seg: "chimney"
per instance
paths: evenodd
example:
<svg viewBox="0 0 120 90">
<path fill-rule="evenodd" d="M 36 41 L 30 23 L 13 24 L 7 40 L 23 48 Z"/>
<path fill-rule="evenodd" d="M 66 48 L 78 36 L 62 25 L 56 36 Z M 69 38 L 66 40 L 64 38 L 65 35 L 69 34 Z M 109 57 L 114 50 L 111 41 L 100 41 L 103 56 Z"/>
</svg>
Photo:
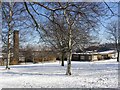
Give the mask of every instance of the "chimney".
<svg viewBox="0 0 120 90">
<path fill-rule="evenodd" d="M 19 60 L 19 31 L 14 31 L 13 38 L 13 59 L 11 63 L 14 65 L 14 64 L 18 64 Z"/>
</svg>

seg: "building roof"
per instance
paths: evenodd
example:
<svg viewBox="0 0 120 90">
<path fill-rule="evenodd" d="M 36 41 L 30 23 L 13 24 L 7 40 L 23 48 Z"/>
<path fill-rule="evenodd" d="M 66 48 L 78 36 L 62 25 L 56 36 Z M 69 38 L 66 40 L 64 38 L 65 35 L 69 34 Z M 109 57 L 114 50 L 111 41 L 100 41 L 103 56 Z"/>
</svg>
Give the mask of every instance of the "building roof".
<svg viewBox="0 0 120 90">
<path fill-rule="evenodd" d="M 104 54 L 115 53 L 117 51 L 113 50 L 107 50 L 109 51 L 97 52 L 100 54 Z"/>
<path fill-rule="evenodd" d="M 75 54 L 83 54 L 86 55 L 84 54 L 91 55 L 102 54 L 106 54 L 115 53 L 117 51 L 113 50 L 107 50 L 109 51 L 97 52 L 91 52 L 79 53 L 72 53 Z"/>
</svg>

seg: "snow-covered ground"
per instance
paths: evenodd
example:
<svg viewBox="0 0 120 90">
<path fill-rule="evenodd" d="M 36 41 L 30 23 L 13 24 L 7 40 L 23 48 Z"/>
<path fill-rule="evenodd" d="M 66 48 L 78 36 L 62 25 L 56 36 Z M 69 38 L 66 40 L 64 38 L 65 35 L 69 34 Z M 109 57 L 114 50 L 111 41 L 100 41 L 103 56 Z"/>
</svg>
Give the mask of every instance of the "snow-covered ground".
<svg viewBox="0 0 120 90">
<path fill-rule="evenodd" d="M 118 86 L 118 73 L 119 67 L 118 69 L 118 64 L 115 59 L 111 59 L 111 60 L 102 61 L 88 62 L 78 62 L 72 61 L 72 75 L 70 76 L 65 75 L 66 71 L 66 61 L 64 67 L 60 66 L 60 62 L 44 63 L 35 64 L 19 65 L 10 66 L 11 68 L 10 70 L 6 70 L 3 68 L 5 68 L 4 66 L 0 66 L 0 89 L 3 88 L 117 88 Z"/>
</svg>

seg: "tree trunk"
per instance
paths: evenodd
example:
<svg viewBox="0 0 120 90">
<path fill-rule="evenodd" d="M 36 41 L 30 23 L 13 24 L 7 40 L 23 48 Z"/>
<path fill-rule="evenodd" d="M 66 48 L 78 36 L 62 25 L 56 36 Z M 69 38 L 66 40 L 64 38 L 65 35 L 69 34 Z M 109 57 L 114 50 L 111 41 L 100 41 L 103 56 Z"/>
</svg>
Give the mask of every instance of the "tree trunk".
<svg viewBox="0 0 120 90">
<path fill-rule="evenodd" d="M 42 57 L 42 63 L 44 63 L 44 61 L 45 57 Z"/>
<path fill-rule="evenodd" d="M 117 62 L 119 62 L 119 57 L 120 57 L 119 55 L 119 40 L 117 36 L 117 39 L 115 40 L 115 47 L 117 52 Z M 117 35 L 118 36 L 118 35 Z"/>
<path fill-rule="evenodd" d="M 118 53 L 117 58 L 117 62 L 119 62 L 120 60 L 119 61 L 120 57 L 120 54 L 118 49 L 117 51 L 117 55 Z"/>
<path fill-rule="evenodd" d="M 117 62 L 119 62 L 120 60 L 119 61 L 120 57 L 119 53 L 120 55 L 119 51 L 120 53 L 119 48 L 119 39 L 117 39 L 115 43 L 116 44 L 117 56 Z"/>
<path fill-rule="evenodd" d="M 72 56 L 72 52 L 69 52 L 68 56 L 67 65 L 67 70 L 66 75 L 71 75 L 71 62 Z"/>
<path fill-rule="evenodd" d="M 13 16 L 12 9 L 12 2 L 10 2 L 10 8 L 9 15 L 10 15 L 8 27 L 9 27 L 8 34 L 8 39 L 7 52 L 7 58 L 6 69 L 11 69 L 9 68 L 10 58 L 10 38 L 12 27 L 11 23 L 12 21 L 12 14 Z"/>
<path fill-rule="evenodd" d="M 61 58 L 61 62 L 62 60 L 61 66 L 64 66 L 64 63 L 65 53 L 60 54 L 62 55 Z"/>
<path fill-rule="evenodd" d="M 69 32 L 68 39 L 68 55 L 67 64 L 67 68 L 66 75 L 71 75 L 71 66 L 72 52 L 72 31 L 71 27 L 72 25 L 69 20 L 70 18 L 71 17 L 67 17 L 70 15 L 67 16 L 66 10 L 65 9 L 64 13 L 68 26 L 68 31 L 69 29 L 68 34 Z"/>
<path fill-rule="evenodd" d="M 9 68 L 10 58 L 10 29 L 8 32 L 8 40 L 7 53 L 7 58 L 6 65 L 6 69 L 11 69 Z"/>
<path fill-rule="evenodd" d="M 71 66 L 72 54 L 72 32 L 70 28 L 69 30 L 69 49 L 67 62 L 67 70 L 66 75 L 71 75 Z"/>
</svg>

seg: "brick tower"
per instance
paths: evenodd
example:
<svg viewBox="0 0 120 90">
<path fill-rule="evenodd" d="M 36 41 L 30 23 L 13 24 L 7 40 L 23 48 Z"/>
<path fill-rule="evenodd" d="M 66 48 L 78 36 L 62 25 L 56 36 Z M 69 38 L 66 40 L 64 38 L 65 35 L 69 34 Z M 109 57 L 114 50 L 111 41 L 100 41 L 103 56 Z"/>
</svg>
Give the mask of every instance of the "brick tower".
<svg viewBox="0 0 120 90">
<path fill-rule="evenodd" d="M 18 64 L 19 60 L 19 31 L 14 31 L 13 38 L 13 60 L 12 58 L 11 64 L 14 64 L 12 65 L 17 64 Z"/>
</svg>

